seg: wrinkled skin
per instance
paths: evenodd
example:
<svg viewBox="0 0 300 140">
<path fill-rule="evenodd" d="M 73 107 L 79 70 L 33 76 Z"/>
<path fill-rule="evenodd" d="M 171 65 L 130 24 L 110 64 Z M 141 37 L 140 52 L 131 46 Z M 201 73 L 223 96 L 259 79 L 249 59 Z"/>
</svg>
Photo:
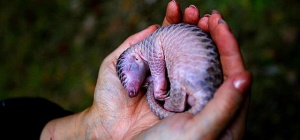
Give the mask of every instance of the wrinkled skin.
<svg viewBox="0 0 300 140">
<path fill-rule="evenodd" d="M 92 106 L 83 111 L 73 115 L 51 121 L 45 126 L 41 135 L 41 139 L 138 139 L 215 139 L 219 138 L 226 139 L 241 139 L 245 129 L 245 123 L 249 101 L 249 92 L 251 84 L 251 74 L 246 71 L 238 45 L 227 24 L 221 19 L 221 15 L 214 11 L 212 15 L 203 17 L 199 19 L 199 11 L 194 7 L 190 7 L 186 8 L 183 15 L 183 19 L 181 19 L 179 4 L 172 0 L 168 5 L 165 20 L 164 18 L 163 26 L 183 21 L 183 22 L 197 25 L 206 31 L 210 33 L 218 48 L 220 53 L 220 57 L 223 70 L 224 82 L 216 92 L 214 97 L 200 113 L 194 116 L 186 113 L 179 114 L 160 121 L 150 110 L 146 101 L 145 94 L 141 93 L 135 98 L 129 98 L 121 84 L 116 73 L 116 60 L 121 53 L 130 46 L 140 41 L 157 29 L 157 26 L 151 26 L 144 30 L 130 37 L 105 59 L 100 67 L 97 84 L 95 90 L 94 101 Z"/>
</svg>

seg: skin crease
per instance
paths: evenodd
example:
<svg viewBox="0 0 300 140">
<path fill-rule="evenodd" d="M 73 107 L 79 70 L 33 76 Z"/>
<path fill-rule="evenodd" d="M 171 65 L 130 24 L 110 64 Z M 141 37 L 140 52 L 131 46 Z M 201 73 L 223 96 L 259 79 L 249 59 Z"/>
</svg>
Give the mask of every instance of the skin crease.
<svg viewBox="0 0 300 140">
<path fill-rule="evenodd" d="M 137 97 L 133 98 L 129 98 L 121 84 L 116 73 L 116 61 L 120 54 L 130 46 L 140 41 L 157 29 L 157 26 L 151 26 L 144 30 L 128 38 L 113 52 L 105 59 L 100 67 L 97 84 L 95 90 L 93 105 L 80 113 L 50 121 L 44 128 L 40 139 L 132 139 L 219 139 L 241 139 L 244 133 L 246 119 L 250 96 L 250 89 L 252 81 L 252 76 L 244 67 L 243 60 L 237 43 L 228 26 L 222 19 L 221 15 L 216 10 L 212 15 L 199 18 L 200 12 L 193 5 L 185 9 L 182 18 L 179 5 L 176 1 L 170 1 L 167 7 L 166 16 L 162 25 L 164 26 L 183 21 L 183 22 L 197 25 L 205 31 L 210 33 L 213 39 L 216 43 L 220 53 L 220 57 L 223 69 L 224 82 L 218 90 L 213 98 L 201 112 L 194 116 L 187 113 L 181 113 L 160 121 L 150 110 L 146 101 L 145 93 L 139 93 Z"/>
</svg>

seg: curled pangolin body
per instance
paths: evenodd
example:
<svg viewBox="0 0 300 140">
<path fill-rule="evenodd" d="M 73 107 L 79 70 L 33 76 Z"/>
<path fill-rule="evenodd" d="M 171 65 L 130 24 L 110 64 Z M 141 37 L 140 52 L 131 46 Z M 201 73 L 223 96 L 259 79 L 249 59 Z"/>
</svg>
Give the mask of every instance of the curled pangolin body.
<svg viewBox="0 0 300 140">
<path fill-rule="evenodd" d="M 147 100 L 152 111 L 160 118 L 164 118 L 174 114 L 186 111 L 193 114 L 199 113 L 213 96 L 215 92 L 221 84 L 223 79 L 217 48 L 208 35 L 196 26 L 187 24 L 180 23 L 160 28 L 145 39 L 129 48 L 121 54 L 117 62 L 117 72 L 122 83 L 129 94 L 130 98 L 136 96 L 147 75 L 150 71 L 152 79 L 147 90 Z M 156 99 L 163 100 L 164 104 L 160 105 Z M 169 82 L 171 86 L 167 86 Z"/>
</svg>

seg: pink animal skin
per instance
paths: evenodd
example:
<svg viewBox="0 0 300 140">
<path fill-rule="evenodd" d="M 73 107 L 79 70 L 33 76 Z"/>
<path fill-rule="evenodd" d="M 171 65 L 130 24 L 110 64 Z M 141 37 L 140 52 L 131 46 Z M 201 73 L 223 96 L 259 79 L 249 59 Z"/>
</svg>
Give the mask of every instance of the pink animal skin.
<svg viewBox="0 0 300 140">
<path fill-rule="evenodd" d="M 193 114 L 200 112 L 211 99 L 216 91 L 223 82 L 223 77 L 217 48 L 208 34 L 207 34 L 198 27 L 194 25 L 180 23 L 162 27 L 157 30 L 142 41 L 132 46 L 123 52 L 118 59 L 116 67 L 118 75 L 122 83 L 129 95 L 129 97 L 136 97 L 142 85 L 146 83 L 148 86 L 146 95 L 149 106 L 154 113 L 161 119 L 165 118 L 174 114 L 184 112 L 186 111 Z"/>
</svg>

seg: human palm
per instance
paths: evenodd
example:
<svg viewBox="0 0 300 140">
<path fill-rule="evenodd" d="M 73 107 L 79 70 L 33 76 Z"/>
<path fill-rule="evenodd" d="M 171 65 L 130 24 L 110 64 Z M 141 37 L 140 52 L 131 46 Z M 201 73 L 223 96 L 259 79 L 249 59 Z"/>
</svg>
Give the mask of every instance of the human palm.
<svg viewBox="0 0 300 140">
<path fill-rule="evenodd" d="M 142 128 L 148 128 L 160 120 L 153 114 L 149 108 L 144 94 L 142 90 L 137 96 L 133 98 L 129 98 L 127 93 L 124 88 L 119 79 L 116 72 L 116 63 L 117 59 L 122 52 L 133 44 L 138 42 L 157 29 L 157 26 L 152 26 L 147 29 L 143 31 L 136 35 L 130 37 L 116 50 L 106 57 L 101 66 L 99 71 L 98 80 L 95 90 L 95 99 L 94 104 L 96 104 L 97 108 L 95 111 L 99 113 L 101 120 L 106 123 L 101 123 L 102 127 L 106 127 L 107 130 L 115 130 L 111 132 L 108 132 L 111 137 L 119 137 L 112 132 L 116 131 L 125 133 L 117 135 L 123 136 L 128 135 L 133 135 L 140 132 Z M 115 128 L 111 126 L 116 126 Z"/>
</svg>

